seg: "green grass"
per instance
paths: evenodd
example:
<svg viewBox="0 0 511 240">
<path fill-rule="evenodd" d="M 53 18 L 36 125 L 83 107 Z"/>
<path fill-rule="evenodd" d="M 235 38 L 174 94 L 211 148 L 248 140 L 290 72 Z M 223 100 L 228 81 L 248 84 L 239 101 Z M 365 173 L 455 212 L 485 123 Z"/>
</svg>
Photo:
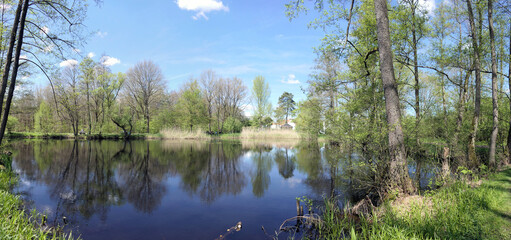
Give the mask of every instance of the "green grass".
<svg viewBox="0 0 511 240">
<path fill-rule="evenodd" d="M 239 139 L 241 135 L 241 133 L 225 133 L 218 136 L 220 137 L 218 138 L 223 139 Z"/>
<path fill-rule="evenodd" d="M 350 236 L 354 239 L 511 239 L 511 168 L 493 175 L 487 180 L 483 181 L 481 186 L 474 188 L 463 182 L 456 182 L 449 186 L 418 196 L 410 197 L 411 200 L 404 203 L 392 202 L 387 202 L 373 213 L 373 217 L 356 221 L 350 221 L 345 218 L 339 218 L 340 214 L 339 210 L 328 208 L 323 212 L 323 226 L 321 226 L 321 237 L 327 239 L 337 239 L 343 236 Z"/>
<path fill-rule="evenodd" d="M 30 239 L 73 239 L 72 234 L 65 234 L 57 229 L 41 226 L 42 215 L 35 212 L 35 210 L 28 213 L 24 210 L 19 196 L 13 195 L 10 191 L 17 182 L 17 177 L 7 168 L 3 168 L 0 171 L 0 239 L 17 239 L 21 240 Z M 6 159 L 3 156 L 2 160 Z"/>
</svg>

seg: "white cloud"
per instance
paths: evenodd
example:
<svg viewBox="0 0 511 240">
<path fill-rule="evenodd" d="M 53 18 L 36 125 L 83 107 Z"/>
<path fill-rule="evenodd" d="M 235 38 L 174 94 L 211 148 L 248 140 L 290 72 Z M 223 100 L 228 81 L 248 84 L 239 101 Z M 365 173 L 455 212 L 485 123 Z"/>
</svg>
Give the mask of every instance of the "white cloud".
<svg viewBox="0 0 511 240">
<path fill-rule="evenodd" d="M 195 16 L 191 17 L 195 20 L 197 20 L 201 18 L 208 20 L 208 17 L 204 14 L 213 11 L 229 11 L 229 8 L 223 4 L 224 3 L 220 0 L 177 0 L 177 4 L 179 8 L 184 10 L 197 12 Z"/>
<path fill-rule="evenodd" d="M 108 32 L 103 32 L 99 31 L 96 33 L 96 37 L 97 36 L 101 38 L 103 38 L 107 36 L 108 34 Z"/>
<path fill-rule="evenodd" d="M 289 74 L 287 78 L 288 79 L 284 79 L 280 81 L 283 83 L 288 84 L 300 84 L 300 81 L 295 78 L 297 77 L 293 74 Z"/>
<path fill-rule="evenodd" d="M 242 105 L 241 107 L 243 110 L 244 114 L 246 117 L 250 117 L 253 116 L 254 106 L 250 104 L 245 104 L 247 105 Z"/>
<path fill-rule="evenodd" d="M 426 11 L 427 9 L 428 14 L 433 14 L 436 7 L 435 2 L 435 0 L 419 0 L 419 5 L 422 6 Z"/>
<path fill-rule="evenodd" d="M 209 19 L 205 14 L 204 12 L 199 12 L 194 16 L 192 16 L 192 19 L 197 20 L 201 18 L 201 17 L 205 19 L 205 20 L 209 20 Z"/>
<path fill-rule="evenodd" d="M 95 55 L 95 53 L 93 52 L 89 52 L 87 55 L 88 58 L 93 58 Z"/>
<path fill-rule="evenodd" d="M 73 59 L 70 59 L 63 61 L 58 65 L 61 67 L 70 67 L 78 65 L 78 61 Z"/>
<path fill-rule="evenodd" d="M 100 60 L 101 64 L 103 64 L 105 66 L 112 66 L 120 63 L 122 62 L 118 59 L 113 57 L 107 56 L 102 56 Z"/>
</svg>

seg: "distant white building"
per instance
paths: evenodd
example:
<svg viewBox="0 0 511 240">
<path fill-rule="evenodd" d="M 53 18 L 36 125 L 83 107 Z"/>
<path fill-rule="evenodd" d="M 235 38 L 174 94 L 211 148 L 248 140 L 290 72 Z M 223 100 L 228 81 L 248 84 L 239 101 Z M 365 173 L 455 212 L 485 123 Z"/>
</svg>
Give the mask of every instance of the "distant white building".
<svg viewBox="0 0 511 240">
<path fill-rule="evenodd" d="M 280 124 L 278 123 L 273 122 L 270 128 L 275 130 L 280 129 L 284 129 L 288 128 L 289 129 L 293 129 L 294 131 L 296 124 L 291 120 L 293 119 L 288 119 L 286 123 L 286 121 L 282 121 Z"/>
</svg>

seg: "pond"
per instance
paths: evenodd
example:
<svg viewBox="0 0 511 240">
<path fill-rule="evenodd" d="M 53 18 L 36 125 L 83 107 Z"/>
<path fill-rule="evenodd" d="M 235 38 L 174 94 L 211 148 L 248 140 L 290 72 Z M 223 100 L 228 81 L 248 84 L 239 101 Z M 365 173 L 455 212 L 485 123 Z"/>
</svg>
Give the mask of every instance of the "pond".
<svg viewBox="0 0 511 240">
<path fill-rule="evenodd" d="M 363 165 L 356 154 L 319 144 L 284 142 L 266 143 L 231 141 L 127 141 L 24 140 L 12 142 L 13 154 L 13 167 L 21 179 L 16 191 L 22 195 L 29 205 L 48 216 L 48 223 L 62 224 L 66 218 L 66 230 L 87 239 L 215 239 L 238 222 L 242 221 L 242 230 L 229 235 L 227 239 L 259 239 L 266 238 L 261 225 L 270 233 L 274 232 L 284 220 L 296 215 L 296 198 L 305 196 L 320 205 L 323 197 L 336 196 L 340 203 L 353 201 L 362 196 L 364 190 L 353 186 L 363 174 L 357 174 L 361 167 L 354 169 L 354 165 Z M 419 180 L 422 185 L 426 185 L 431 174 L 422 174 Z M 421 171 L 430 171 L 435 167 L 421 166 Z M 414 167 L 411 163 L 412 175 Z"/>
</svg>

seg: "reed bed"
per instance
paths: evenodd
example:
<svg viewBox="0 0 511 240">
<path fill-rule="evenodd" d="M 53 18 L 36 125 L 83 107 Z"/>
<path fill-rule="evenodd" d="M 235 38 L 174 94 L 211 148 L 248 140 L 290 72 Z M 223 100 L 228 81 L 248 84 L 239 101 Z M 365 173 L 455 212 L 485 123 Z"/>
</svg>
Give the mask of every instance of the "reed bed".
<svg viewBox="0 0 511 240">
<path fill-rule="evenodd" d="M 280 129 L 273 130 L 271 129 L 265 129 L 247 128 L 243 128 L 241 133 L 240 136 L 241 139 L 256 139 L 265 140 L 286 139 L 300 139 L 301 137 L 296 131 L 287 129 L 286 130 Z"/>
<path fill-rule="evenodd" d="M 161 138 L 164 139 L 209 139 L 212 138 L 200 129 L 196 129 L 195 131 L 188 131 L 175 128 L 171 128 L 169 129 L 165 129 L 161 131 L 160 132 Z"/>
</svg>

